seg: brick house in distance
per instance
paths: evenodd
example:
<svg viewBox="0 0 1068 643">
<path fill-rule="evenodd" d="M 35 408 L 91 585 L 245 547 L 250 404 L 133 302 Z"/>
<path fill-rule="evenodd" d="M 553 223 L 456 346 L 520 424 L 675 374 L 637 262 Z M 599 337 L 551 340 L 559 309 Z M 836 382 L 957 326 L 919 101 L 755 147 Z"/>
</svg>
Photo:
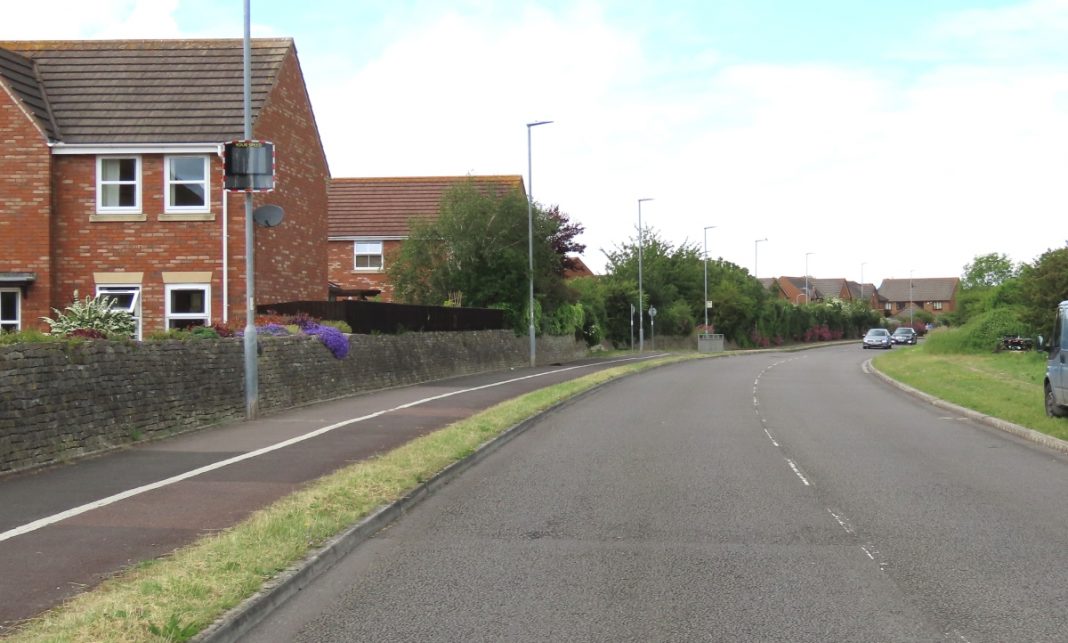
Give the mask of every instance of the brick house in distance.
<svg viewBox="0 0 1068 643">
<path fill-rule="evenodd" d="M 393 290 L 386 271 L 391 257 L 409 236 L 411 220 L 425 220 L 438 218 L 443 197 L 449 189 L 468 181 L 479 190 L 498 195 L 517 189 L 526 195 L 522 177 L 518 175 L 476 176 L 357 178 L 338 178 L 331 180 L 329 194 L 329 276 L 332 298 L 379 296 L 382 301 L 393 301 Z"/>
<path fill-rule="evenodd" d="M 924 310 L 936 316 L 941 314 L 955 311 L 960 284 L 959 277 L 941 278 L 884 279 L 879 289 L 883 306 L 883 315 L 889 317 L 907 314 L 910 307 Z"/>
<path fill-rule="evenodd" d="M 76 296 L 110 294 L 138 320 L 138 336 L 163 329 L 224 321 L 243 325 L 246 297 L 244 193 L 225 193 L 222 188 L 222 143 L 243 138 L 242 40 L 136 40 L 128 41 L 0 41 L 0 240 L 0 327 L 6 329 L 48 328 L 38 319 L 70 304 Z M 327 288 L 326 235 L 329 170 L 292 39 L 254 39 L 251 46 L 253 138 L 275 143 L 275 191 L 256 195 L 253 203 L 281 205 L 287 215 L 279 227 L 255 229 L 256 302 L 326 298 Z"/>
</svg>

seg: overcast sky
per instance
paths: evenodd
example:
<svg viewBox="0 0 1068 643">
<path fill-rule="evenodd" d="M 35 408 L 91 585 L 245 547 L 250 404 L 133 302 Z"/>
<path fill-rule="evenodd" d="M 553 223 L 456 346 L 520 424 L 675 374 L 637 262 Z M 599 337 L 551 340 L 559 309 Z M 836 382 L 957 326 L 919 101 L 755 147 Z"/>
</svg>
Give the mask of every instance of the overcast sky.
<svg viewBox="0 0 1068 643">
<path fill-rule="evenodd" d="M 620 1 L 252 0 L 253 35 L 294 37 L 333 177 L 520 174 L 527 178 L 527 122 L 556 121 L 533 129 L 533 197 L 585 224 L 586 262 L 600 272 L 606 251 L 635 237 L 640 197 L 643 221 L 671 243 L 703 243 L 706 225 L 709 253 L 768 277 L 810 274 L 880 283 L 883 278 L 957 276 L 974 256 L 995 252 L 1026 262 L 1068 240 L 1068 0 L 728 0 Z M 0 39 L 241 37 L 242 0 L 48 0 L 46 12 L 40 3 L 5 3 Z"/>
</svg>

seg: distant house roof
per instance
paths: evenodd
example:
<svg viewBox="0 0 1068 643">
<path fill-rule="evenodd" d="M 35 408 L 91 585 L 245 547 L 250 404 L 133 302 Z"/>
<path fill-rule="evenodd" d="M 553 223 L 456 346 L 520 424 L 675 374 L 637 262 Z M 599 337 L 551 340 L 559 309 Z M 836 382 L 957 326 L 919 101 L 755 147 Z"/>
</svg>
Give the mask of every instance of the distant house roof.
<svg viewBox="0 0 1068 643">
<path fill-rule="evenodd" d="M 879 293 L 889 301 L 952 301 L 959 286 L 959 277 L 946 278 L 884 279 L 879 288 Z"/>
<path fill-rule="evenodd" d="M 493 175 L 487 176 L 405 177 L 369 178 L 336 178 L 331 180 L 328 192 L 329 206 L 329 238 L 364 237 L 408 237 L 410 219 L 433 219 L 439 215 L 442 198 L 449 189 L 469 180 L 476 188 L 500 194 L 512 190 L 525 191 L 522 177 L 518 175 Z"/>
<path fill-rule="evenodd" d="M 243 44 L 241 39 L 217 40 L 26 41 L 0 41 L 0 73 L 52 139 L 70 144 L 218 142 L 243 138 Z M 291 38 L 255 39 L 251 41 L 252 111 L 254 119 L 274 83 L 285 55 L 296 48 Z"/>
<path fill-rule="evenodd" d="M 569 279 L 581 277 L 595 276 L 595 273 L 587 267 L 580 257 L 576 256 L 567 256 L 567 265 L 564 271 L 564 278 Z"/>
</svg>

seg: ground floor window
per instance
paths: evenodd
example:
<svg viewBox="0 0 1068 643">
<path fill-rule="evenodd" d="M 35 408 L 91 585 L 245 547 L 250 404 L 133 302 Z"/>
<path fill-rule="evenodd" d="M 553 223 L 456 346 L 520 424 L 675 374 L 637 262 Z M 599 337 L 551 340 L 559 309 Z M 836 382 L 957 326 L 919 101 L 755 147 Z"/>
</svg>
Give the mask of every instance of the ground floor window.
<svg viewBox="0 0 1068 643">
<path fill-rule="evenodd" d="M 122 310 L 130 314 L 135 322 L 135 330 L 134 339 L 142 340 L 141 309 L 141 287 L 136 285 L 97 285 L 97 298 L 108 297 L 112 302 L 112 308 L 116 310 Z"/>
<path fill-rule="evenodd" d="M 166 289 L 166 323 L 168 329 L 179 329 L 194 326 L 205 326 L 210 325 L 210 285 L 204 284 L 167 284 Z"/>
<path fill-rule="evenodd" d="M 16 288 L 9 289 L 0 289 L 0 331 L 18 331 L 21 327 L 20 312 L 21 314 L 21 290 Z"/>
</svg>

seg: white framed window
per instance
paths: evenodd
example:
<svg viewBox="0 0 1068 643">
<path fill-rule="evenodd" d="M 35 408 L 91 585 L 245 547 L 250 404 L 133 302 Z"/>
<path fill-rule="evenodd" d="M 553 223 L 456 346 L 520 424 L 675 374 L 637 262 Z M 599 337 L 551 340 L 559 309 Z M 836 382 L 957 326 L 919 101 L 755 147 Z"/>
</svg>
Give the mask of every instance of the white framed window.
<svg viewBox="0 0 1068 643">
<path fill-rule="evenodd" d="M 165 156 L 165 212 L 205 212 L 209 210 L 210 198 L 210 184 L 209 180 L 210 164 L 209 156 Z"/>
<path fill-rule="evenodd" d="M 384 265 L 383 256 L 383 241 L 356 241 L 354 244 L 354 269 L 360 271 L 381 271 Z"/>
<path fill-rule="evenodd" d="M 0 291 L 0 331 L 17 331 L 21 330 L 21 300 L 22 294 L 20 289 L 16 288 L 2 288 Z"/>
<path fill-rule="evenodd" d="M 97 156 L 97 213 L 137 214 L 141 212 L 141 158 L 137 156 Z"/>
<path fill-rule="evenodd" d="M 125 284 L 127 285 L 98 285 L 96 294 L 97 298 L 107 297 L 112 300 L 112 309 L 117 310 L 122 310 L 128 313 L 134 318 L 135 326 L 134 339 L 142 340 L 141 290 L 141 286 Z"/>
<path fill-rule="evenodd" d="M 210 325 L 210 284 L 166 284 L 166 295 L 165 316 L 167 329 L 179 329 L 194 326 L 205 326 Z"/>
<path fill-rule="evenodd" d="M 935 310 L 943 310 L 943 302 L 941 301 L 934 301 L 932 304 L 932 308 Z"/>
</svg>

